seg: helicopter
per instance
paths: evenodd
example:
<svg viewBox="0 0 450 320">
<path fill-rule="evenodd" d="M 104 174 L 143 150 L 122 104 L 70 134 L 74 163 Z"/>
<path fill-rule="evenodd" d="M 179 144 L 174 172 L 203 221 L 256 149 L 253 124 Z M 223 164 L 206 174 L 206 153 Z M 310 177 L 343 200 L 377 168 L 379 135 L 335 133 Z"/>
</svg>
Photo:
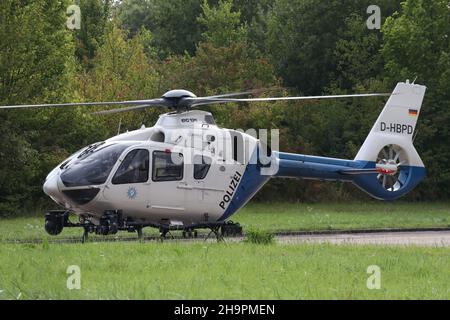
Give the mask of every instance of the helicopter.
<svg viewBox="0 0 450 320">
<path fill-rule="evenodd" d="M 98 115 L 140 110 L 151 107 L 168 108 L 172 111 L 160 115 L 155 126 L 126 132 L 82 148 L 54 168 L 45 179 L 43 190 L 61 209 L 48 211 L 45 216 L 45 230 L 51 235 L 59 235 L 65 227 L 79 227 L 84 229 L 82 240 L 86 241 L 90 232 L 104 235 L 115 234 L 120 230 L 134 232 L 142 239 L 142 229 L 146 227 L 158 228 L 162 240 L 172 231 L 181 230 L 186 237 L 197 237 L 197 229 L 207 229 L 221 241 L 224 236 L 242 234 L 242 227 L 229 219 L 242 207 L 270 180 L 278 177 L 351 182 L 374 198 L 381 200 L 395 200 L 412 190 L 425 176 L 425 167 L 413 144 L 413 136 L 425 93 L 427 87 L 406 81 L 398 83 L 391 94 L 380 93 L 320 96 L 241 98 L 253 92 L 246 92 L 200 97 L 187 90 L 171 90 L 158 99 L 111 102 L 92 102 L 5 106 L 0 109 L 94 106 L 122 106 L 117 108 L 93 112 Z M 386 104 L 354 159 L 340 159 L 282 152 L 270 148 L 267 143 L 248 133 L 218 127 L 211 112 L 196 109 L 202 106 L 216 104 L 261 102 L 285 100 L 309 100 L 366 97 L 389 96 Z M 75 213 L 79 221 L 74 223 L 68 218 Z"/>
</svg>

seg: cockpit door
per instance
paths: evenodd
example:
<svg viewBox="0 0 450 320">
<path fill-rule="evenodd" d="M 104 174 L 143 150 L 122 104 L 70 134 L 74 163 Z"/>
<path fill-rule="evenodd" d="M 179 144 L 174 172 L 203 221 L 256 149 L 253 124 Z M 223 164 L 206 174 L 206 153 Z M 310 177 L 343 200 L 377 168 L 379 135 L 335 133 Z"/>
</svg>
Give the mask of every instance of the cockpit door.
<svg viewBox="0 0 450 320">
<path fill-rule="evenodd" d="M 190 188 L 185 184 L 185 164 L 183 152 L 173 152 L 169 150 L 152 149 L 151 154 L 151 163 L 152 161 L 151 172 L 150 207 L 155 216 L 159 216 L 163 219 L 167 218 L 173 220 L 184 220 L 185 216 L 186 202 L 186 190 Z"/>
<path fill-rule="evenodd" d="M 142 215 L 147 209 L 149 197 L 150 163 L 150 151 L 145 148 L 136 148 L 121 156 L 113 174 L 106 185 L 103 193 L 106 200 L 114 206 L 112 209 L 122 210 L 124 214 Z"/>
</svg>

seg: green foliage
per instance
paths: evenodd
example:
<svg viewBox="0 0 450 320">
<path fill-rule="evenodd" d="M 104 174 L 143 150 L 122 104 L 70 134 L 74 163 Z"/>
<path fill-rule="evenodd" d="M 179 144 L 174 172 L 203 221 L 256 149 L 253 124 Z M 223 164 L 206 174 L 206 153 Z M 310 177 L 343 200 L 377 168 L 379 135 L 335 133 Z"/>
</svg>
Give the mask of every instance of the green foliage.
<svg viewBox="0 0 450 320">
<path fill-rule="evenodd" d="M 342 69 L 341 57 L 333 55 L 338 41 L 350 36 L 354 42 L 359 42 L 357 37 L 364 33 L 368 35 L 379 31 L 365 30 L 365 19 L 357 26 L 348 20 L 356 19 L 354 15 L 368 17 L 365 10 L 373 1 L 367 0 L 345 1 L 336 0 L 330 1 L 302 0 L 276 0 L 273 5 L 273 9 L 267 13 L 267 35 L 265 41 L 265 47 L 268 54 L 277 71 L 283 78 L 288 86 L 294 86 L 306 94 L 319 94 L 330 85 L 335 76 L 340 73 L 339 65 Z M 384 17 L 392 14 L 399 5 L 395 1 L 383 0 L 376 3 L 382 8 Z M 359 59 L 371 58 L 370 52 L 373 51 L 373 42 L 367 47 L 359 43 L 357 51 L 352 51 L 353 56 L 363 54 Z M 356 36 L 352 37 L 353 31 L 357 31 Z"/>
<path fill-rule="evenodd" d="M 341 1 L 289 0 L 279 0 L 274 3 L 273 9 L 269 13 L 267 18 L 268 32 L 265 46 L 273 64 L 286 82 L 288 86 L 295 86 L 306 94 L 320 93 L 329 82 L 330 73 L 333 69 L 333 62 L 330 53 L 338 36 L 336 31 L 341 26 L 336 23 L 342 23 L 343 5 Z"/>
<path fill-rule="evenodd" d="M 104 37 L 104 43 L 98 50 L 92 70 L 79 76 L 80 92 L 84 100 L 93 101 L 107 101 L 122 100 L 145 99 L 155 97 L 160 93 L 158 88 L 159 78 L 154 64 L 145 53 L 146 46 L 151 35 L 148 31 L 142 30 L 131 39 L 127 39 L 127 33 L 111 23 Z M 122 123 L 121 130 L 135 129 L 142 123 L 153 123 L 157 118 L 158 110 L 150 109 L 143 112 L 129 113 L 105 117 L 97 117 L 96 121 L 100 122 L 107 131 L 107 136 L 117 135 L 118 123 Z M 152 49 L 147 47 L 148 51 Z"/>
<path fill-rule="evenodd" d="M 255 229 L 251 229 L 245 232 L 245 241 L 249 243 L 256 244 L 260 244 L 267 245 L 275 243 L 274 236 L 272 233 L 266 231 Z"/>
<path fill-rule="evenodd" d="M 448 165 L 450 158 L 450 129 L 449 125 L 450 121 L 450 12 L 448 1 L 442 0 L 434 1 L 408 0 L 403 3 L 401 12 L 389 18 L 383 27 L 384 41 L 382 52 L 385 61 L 387 74 L 392 83 L 397 79 L 415 79 L 419 82 L 425 84 L 428 88 L 417 129 L 419 133 L 415 143 L 427 167 L 428 177 L 419 190 L 422 197 L 433 199 L 447 196 L 450 184 L 450 169 Z"/>
<path fill-rule="evenodd" d="M 220 0 L 218 6 L 215 8 L 211 8 L 206 0 L 205 0 L 202 6 L 203 14 L 196 20 L 206 29 L 202 34 L 203 40 L 210 43 L 216 47 L 225 47 L 237 42 L 245 42 L 247 37 L 247 29 L 246 25 L 241 23 L 240 17 L 241 15 L 240 11 L 234 12 L 232 10 L 232 0 Z"/>
<path fill-rule="evenodd" d="M 80 0 L 81 20 L 81 29 L 74 31 L 76 41 L 76 53 L 77 59 L 87 67 L 92 67 L 92 60 L 95 56 L 97 50 L 103 42 L 103 38 L 109 17 L 110 17 L 111 5 L 113 1 L 109 0 Z"/>
<path fill-rule="evenodd" d="M 195 48 L 201 37 L 201 29 L 196 20 L 202 11 L 200 0 L 123 0 L 118 8 L 118 18 L 124 28 L 131 31 L 130 35 L 133 36 L 143 27 L 148 30 L 154 35 L 153 44 L 158 50 L 159 56 L 164 58 L 171 54 L 183 54 L 187 52 L 191 54 L 195 53 Z"/>
<path fill-rule="evenodd" d="M 39 0 L 30 2 L 26 1 L 5 0 L 0 2 L 0 39 L 0 101 L 2 105 L 38 102 L 49 102 L 70 97 L 66 90 L 70 85 L 73 69 L 73 47 L 71 35 L 65 27 L 65 9 L 68 2 L 62 1 Z M 0 113 L 0 131 L 2 139 L 0 154 L 0 213 L 7 214 L 12 212 L 26 200 L 40 191 L 42 180 L 49 168 L 45 166 L 44 158 L 48 153 L 42 154 L 46 147 L 57 150 L 64 145 L 46 145 L 41 141 L 42 135 L 55 133 L 50 130 L 44 133 L 43 127 L 51 126 L 43 115 L 61 113 L 65 111 L 8 110 Z M 65 127 L 58 127 L 58 131 Z"/>
<path fill-rule="evenodd" d="M 234 11 L 239 11 L 240 13 L 241 21 L 244 23 L 250 24 L 255 21 L 255 22 L 259 22 L 260 14 L 263 12 L 267 12 L 270 8 L 274 1 L 275 0 L 233 0 L 232 2 Z"/>
<path fill-rule="evenodd" d="M 2 104 L 30 102 L 30 99 L 42 101 L 42 99 L 53 99 L 61 94 L 66 81 L 68 81 L 68 64 L 72 61 L 73 49 L 70 33 L 65 29 L 65 10 L 67 2 L 46 0 L 26 1 L 5 0 L 0 3 L 1 22 L 0 27 L 0 36 L 2 40 L 0 44 L 0 100 Z"/>
<path fill-rule="evenodd" d="M 27 141 L 25 136 L 21 135 L 14 131 L 15 125 L 1 117 L 0 132 L 2 139 L 0 154 L 0 186 L 0 215 L 8 215 L 17 212 L 20 207 L 29 194 L 27 191 L 29 187 L 28 183 L 32 181 L 36 174 L 35 169 L 39 164 L 36 157 L 37 151 L 32 149 L 30 143 Z"/>
<path fill-rule="evenodd" d="M 379 52 L 381 45 L 382 37 L 380 32 L 375 32 L 367 28 L 365 18 L 358 14 L 351 14 L 345 21 L 344 31 L 340 37 L 336 42 L 333 54 L 333 58 L 337 63 L 333 86 L 338 89 L 351 90 L 358 86 L 366 85 L 371 80 L 380 76 L 380 72 L 383 68 L 381 55 Z"/>
</svg>

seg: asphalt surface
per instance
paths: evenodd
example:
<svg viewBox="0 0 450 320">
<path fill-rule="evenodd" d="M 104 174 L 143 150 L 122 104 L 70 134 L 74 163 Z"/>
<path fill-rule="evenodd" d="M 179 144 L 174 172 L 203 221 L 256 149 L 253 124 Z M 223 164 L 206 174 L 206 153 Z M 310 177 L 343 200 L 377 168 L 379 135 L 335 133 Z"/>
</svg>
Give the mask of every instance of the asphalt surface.
<svg viewBox="0 0 450 320">
<path fill-rule="evenodd" d="M 273 233 L 276 242 L 282 244 L 317 243 L 327 243 L 340 245 L 344 244 L 351 245 L 374 245 L 427 246 L 450 247 L 450 228 L 434 228 L 429 229 L 421 229 L 397 230 L 393 229 L 377 230 L 351 230 L 321 231 L 282 231 Z M 89 242 L 132 242 L 139 241 L 137 237 L 101 237 L 97 236 L 89 239 Z M 163 241 L 174 242 L 204 242 L 207 234 L 199 234 L 199 238 L 182 238 L 178 233 L 174 233 L 173 237 L 168 237 Z M 50 237 L 47 243 L 81 243 L 81 237 L 62 238 L 58 237 Z M 13 244 L 42 243 L 42 239 L 12 239 L 0 241 L 0 243 Z M 239 236 L 235 237 L 226 237 L 225 242 L 240 242 L 245 240 L 245 236 Z M 145 242 L 160 241 L 159 236 L 147 236 L 142 240 Z M 217 242 L 216 237 L 211 237 L 205 241 L 211 242 Z"/>
<path fill-rule="evenodd" d="M 390 232 L 368 233 L 325 234 L 317 235 L 296 235 L 276 236 L 277 242 L 285 244 L 312 243 L 350 244 L 357 244 L 362 245 L 366 244 L 383 245 L 400 245 L 404 246 L 408 245 L 423 246 L 431 246 L 450 247 L 450 231 L 407 231 L 405 232 Z"/>
</svg>

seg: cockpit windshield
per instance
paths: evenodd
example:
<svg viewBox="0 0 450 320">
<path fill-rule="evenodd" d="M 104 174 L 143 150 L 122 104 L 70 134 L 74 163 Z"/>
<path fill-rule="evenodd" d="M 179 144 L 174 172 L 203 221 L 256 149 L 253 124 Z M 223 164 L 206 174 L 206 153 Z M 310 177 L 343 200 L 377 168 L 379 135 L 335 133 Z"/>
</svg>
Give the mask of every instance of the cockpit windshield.
<svg viewBox="0 0 450 320">
<path fill-rule="evenodd" d="M 99 142 L 90 145 L 82 150 L 84 150 L 76 157 L 79 159 L 85 158 L 90 154 L 91 154 L 96 151 L 100 147 L 106 143 L 104 142 Z"/>
<path fill-rule="evenodd" d="M 74 161 L 68 164 L 68 165 L 61 175 L 61 179 L 66 187 L 71 187 L 93 185 L 97 185 L 105 183 L 114 165 L 124 150 L 130 146 L 129 144 L 115 144 L 105 145 L 102 143 L 87 148 L 81 153 L 77 157 Z"/>
</svg>

